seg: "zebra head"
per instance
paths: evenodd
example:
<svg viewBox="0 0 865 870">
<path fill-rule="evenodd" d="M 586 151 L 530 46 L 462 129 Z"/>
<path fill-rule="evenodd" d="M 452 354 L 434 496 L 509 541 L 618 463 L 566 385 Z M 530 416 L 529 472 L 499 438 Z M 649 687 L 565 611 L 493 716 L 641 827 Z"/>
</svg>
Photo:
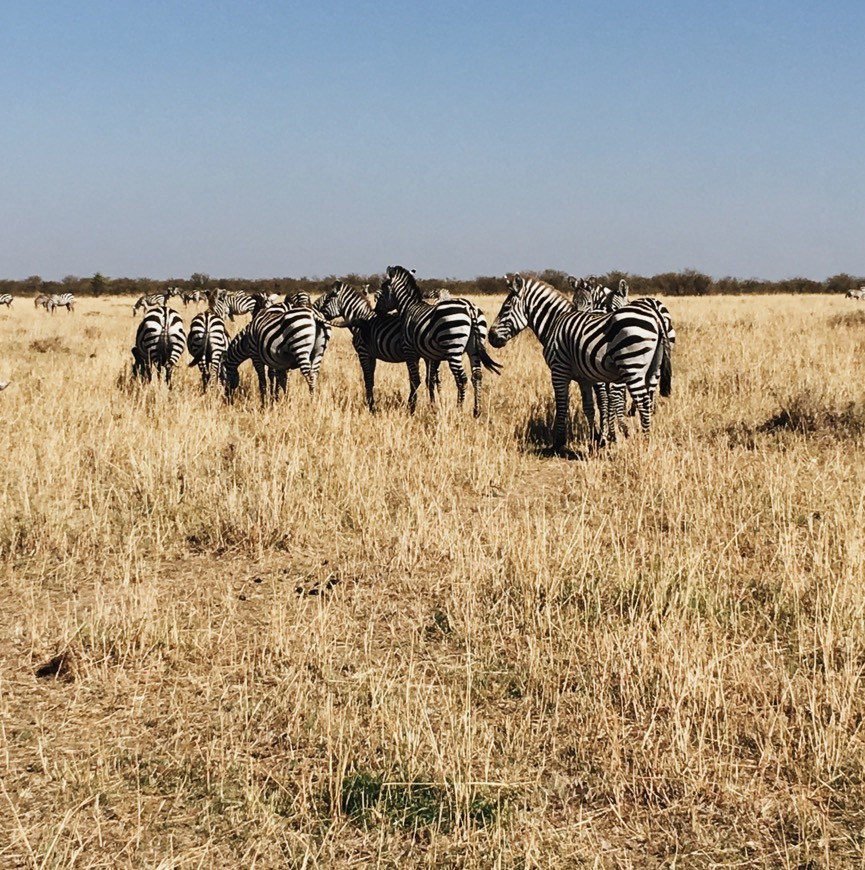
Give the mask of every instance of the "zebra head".
<svg viewBox="0 0 865 870">
<path fill-rule="evenodd" d="M 578 310 L 590 310 L 600 306 L 596 305 L 595 292 L 597 285 L 596 279 L 593 276 L 588 279 L 577 278 L 569 275 L 567 281 L 573 292 L 572 300 L 574 307 Z"/>
<path fill-rule="evenodd" d="M 493 347 L 500 348 L 522 331 L 528 324 L 523 295 L 526 285 L 525 279 L 518 274 L 504 276 L 509 288 L 509 292 L 488 334 L 488 340 Z"/>
<path fill-rule="evenodd" d="M 394 310 L 398 310 L 407 303 L 421 298 L 419 289 L 416 283 L 413 270 L 409 270 L 401 266 L 387 266 L 386 277 L 382 282 L 376 298 L 375 309 L 376 314 L 386 314 Z"/>
</svg>

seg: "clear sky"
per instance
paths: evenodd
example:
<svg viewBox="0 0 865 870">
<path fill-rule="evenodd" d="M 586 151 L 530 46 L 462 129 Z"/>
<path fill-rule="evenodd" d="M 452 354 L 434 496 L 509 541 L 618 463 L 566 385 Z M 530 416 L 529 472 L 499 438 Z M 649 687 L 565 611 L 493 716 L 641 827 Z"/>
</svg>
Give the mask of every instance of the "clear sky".
<svg viewBox="0 0 865 870">
<path fill-rule="evenodd" d="M 218 278 L 377 273 L 393 262 L 415 268 L 421 277 L 464 277 L 552 267 L 581 275 L 619 269 L 644 275 L 693 268 L 715 276 L 822 279 L 838 272 L 865 275 L 865 0 L 794 0 L 526 2 L 271 0 L 0 0 L 0 277 L 60 279 L 66 274 L 166 278 L 204 272 Z"/>
</svg>

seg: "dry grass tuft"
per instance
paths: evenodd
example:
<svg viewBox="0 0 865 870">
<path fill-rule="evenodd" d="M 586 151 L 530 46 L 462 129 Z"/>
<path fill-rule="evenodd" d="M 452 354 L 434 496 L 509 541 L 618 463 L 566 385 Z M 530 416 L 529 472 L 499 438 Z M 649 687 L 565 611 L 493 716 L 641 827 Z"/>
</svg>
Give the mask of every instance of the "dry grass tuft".
<svg viewBox="0 0 865 870">
<path fill-rule="evenodd" d="M 768 433 L 787 431 L 815 435 L 820 434 L 840 438 L 859 438 L 865 431 L 865 405 L 861 402 L 850 401 L 840 408 L 828 403 L 820 393 L 810 390 L 805 390 L 797 393 L 788 400 L 777 414 L 758 427 L 758 431 Z"/>
<path fill-rule="evenodd" d="M 857 308 L 856 310 L 834 315 L 828 319 L 829 326 L 833 328 L 845 328 L 858 329 L 865 326 L 865 309 L 861 308 Z"/>
</svg>

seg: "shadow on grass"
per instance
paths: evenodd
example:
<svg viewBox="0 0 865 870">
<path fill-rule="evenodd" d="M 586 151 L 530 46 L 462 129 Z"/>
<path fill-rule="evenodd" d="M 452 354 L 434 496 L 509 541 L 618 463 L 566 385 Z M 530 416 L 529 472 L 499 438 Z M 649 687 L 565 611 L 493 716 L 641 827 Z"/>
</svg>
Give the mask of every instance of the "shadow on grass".
<svg viewBox="0 0 865 870">
<path fill-rule="evenodd" d="M 552 400 L 534 403 L 529 409 L 528 419 L 518 424 L 515 430 L 515 438 L 523 451 L 545 458 L 560 458 L 572 461 L 582 461 L 589 458 L 589 452 L 584 450 L 573 450 L 566 446 L 559 448 L 552 447 L 555 416 L 555 406 Z M 589 434 L 571 417 L 568 421 L 566 443 L 572 440 L 576 435 L 582 437 Z"/>
</svg>

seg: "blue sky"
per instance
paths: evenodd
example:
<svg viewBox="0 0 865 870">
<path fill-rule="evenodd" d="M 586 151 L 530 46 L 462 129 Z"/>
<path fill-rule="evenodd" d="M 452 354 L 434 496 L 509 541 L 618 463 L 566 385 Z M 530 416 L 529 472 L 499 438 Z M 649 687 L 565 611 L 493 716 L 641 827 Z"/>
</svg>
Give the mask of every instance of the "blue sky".
<svg viewBox="0 0 865 870">
<path fill-rule="evenodd" d="M 451 2 L 160 2 L 0 2 L 0 232 L 0 277 L 91 275 L 167 278 L 205 272 L 219 278 L 379 273 L 391 262 L 411 266 L 423 277 L 465 277 L 551 267 L 582 275 L 617 269 L 645 275 L 692 268 L 718 276 L 821 279 L 842 271 L 865 276 L 865 2 L 739 2 Z"/>
</svg>

